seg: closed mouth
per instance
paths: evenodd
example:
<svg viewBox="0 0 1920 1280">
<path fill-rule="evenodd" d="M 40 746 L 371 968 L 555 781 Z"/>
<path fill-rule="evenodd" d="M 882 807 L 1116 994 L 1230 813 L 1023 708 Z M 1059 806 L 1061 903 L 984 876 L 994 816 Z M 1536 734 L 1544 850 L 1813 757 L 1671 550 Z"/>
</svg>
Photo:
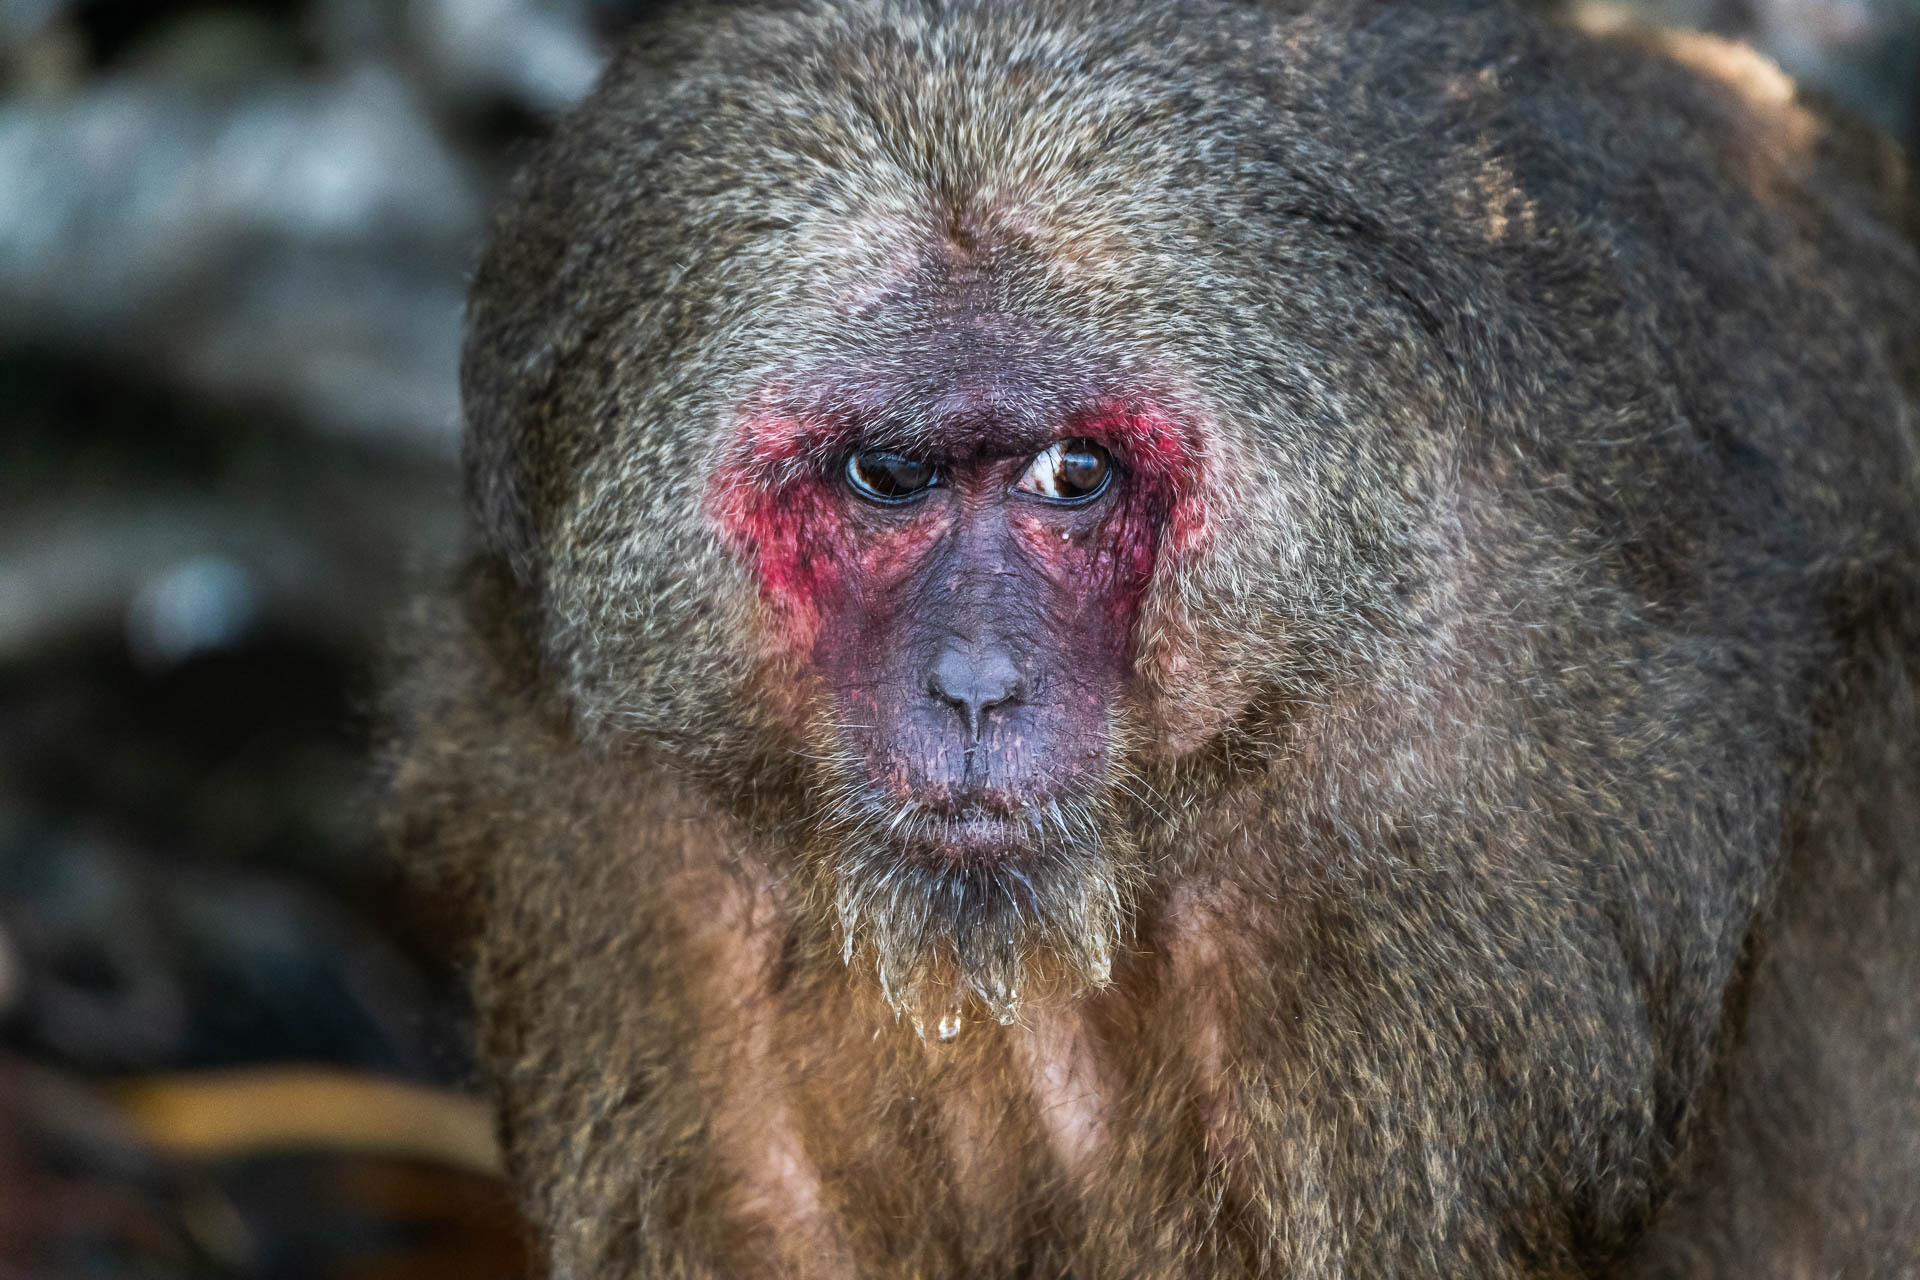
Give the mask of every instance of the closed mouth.
<svg viewBox="0 0 1920 1280">
<path fill-rule="evenodd" d="M 1031 843 L 1034 833 L 1030 824 L 1016 817 L 999 815 L 975 808 L 954 816 L 936 815 L 920 829 L 920 837 L 931 850 L 955 862 L 968 864 L 990 861 L 1017 853 Z"/>
<path fill-rule="evenodd" d="M 918 859 L 954 866 L 989 866 L 1014 858 L 1034 856 L 1069 845 L 1084 845 L 1095 838 L 1089 830 L 1066 819 L 1063 805 L 1052 801 L 1026 805 L 984 804 L 971 801 L 955 806 L 911 802 L 887 824 L 887 839 Z"/>
</svg>

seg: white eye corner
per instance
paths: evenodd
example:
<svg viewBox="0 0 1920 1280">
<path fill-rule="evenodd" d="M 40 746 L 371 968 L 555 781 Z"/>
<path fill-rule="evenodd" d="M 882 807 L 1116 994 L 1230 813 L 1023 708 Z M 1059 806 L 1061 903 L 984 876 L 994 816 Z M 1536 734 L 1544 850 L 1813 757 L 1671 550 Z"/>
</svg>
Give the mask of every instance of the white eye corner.
<svg viewBox="0 0 1920 1280">
<path fill-rule="evenodd" d="M 1057 441 L 1035 457 L 1029 464 L 1015 486 L 1023 491 L 1057 500 L 1071 495 L 1063 491 L 1061 469 L 1068 441 Z"/>
<path fill-rule="evenodd" d="M 1033 458 L 1014 486 L 1015 491 L 1030 494 L 1051 502 L 1073 504 L 1088 503 L 1105 490 L 1115 469 L 1111 456 L 1103 446 L 1087 438 L 1070 438 L 1055 442 Z"/>
</svg>

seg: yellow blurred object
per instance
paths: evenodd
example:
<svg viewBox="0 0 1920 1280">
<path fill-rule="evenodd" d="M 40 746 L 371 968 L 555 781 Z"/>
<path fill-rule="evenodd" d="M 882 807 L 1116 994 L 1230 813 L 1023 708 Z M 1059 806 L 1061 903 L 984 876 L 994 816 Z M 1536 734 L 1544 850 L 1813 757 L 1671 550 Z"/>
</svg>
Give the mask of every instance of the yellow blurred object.
<svg viewBox="0 0 1920 1280">
<path fill-rule="evenodd" d="M 309 1068 L 268 1068 L 144 1078 L 117 1084 L 111 1092 L 141 1136 L 153 1146 L 180 1155 L 200 1158 L 247 1155 L 272 1150 L 346 1150 L 421 1158 L 497 1177 L 502 1169 L 489 1105 L 469 1096 L 371 1076 Z"/>
</svg>

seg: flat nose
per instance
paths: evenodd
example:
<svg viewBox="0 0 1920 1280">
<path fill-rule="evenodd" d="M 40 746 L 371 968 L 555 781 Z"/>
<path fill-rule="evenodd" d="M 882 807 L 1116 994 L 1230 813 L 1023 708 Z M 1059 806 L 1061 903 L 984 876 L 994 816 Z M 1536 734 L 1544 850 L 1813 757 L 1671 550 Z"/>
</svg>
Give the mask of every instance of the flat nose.
<svg viewBox="0 0 1920 1280">
<path fill-rule="evenodd" d="M 985 715 L 995 707 L 1018 701 L 1024 695 L 1024 681 L 1006 650 L 996 648 L 975 654 L 955 645 L 948 645 L 932 667 L 927 686 L 932 695 L 956 708 L 962 714 L 970 738 L 979 738 Z"/>
</svg>

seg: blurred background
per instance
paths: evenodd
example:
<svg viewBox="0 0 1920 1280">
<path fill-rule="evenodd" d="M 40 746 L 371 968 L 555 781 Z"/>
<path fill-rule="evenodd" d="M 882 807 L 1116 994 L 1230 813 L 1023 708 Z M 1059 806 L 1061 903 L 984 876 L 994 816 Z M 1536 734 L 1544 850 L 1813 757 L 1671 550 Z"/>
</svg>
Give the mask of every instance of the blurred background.
<svg viewBox="0 0 1920 1280">
<path fill-rule="evenodd" d="M 590 85 L 612 40 L 655 4 L 632 0 L 0 0 L 0 1280 L 147 1277 L 513 1277 L 527 1274 L 522 1232 L 497 1176 L 485 1107 L 476 1101 L 446 923 L 381 860 L 367 786 L 379 653 L 392 611 L 459 546 L 456 367 L 464 276 L 491 204 L 520 155 Z M 1908 144 L 1920 137 L 1920 0 L 1634 0 L 1633 15 L 1741 36 Z"/>
</svg>

